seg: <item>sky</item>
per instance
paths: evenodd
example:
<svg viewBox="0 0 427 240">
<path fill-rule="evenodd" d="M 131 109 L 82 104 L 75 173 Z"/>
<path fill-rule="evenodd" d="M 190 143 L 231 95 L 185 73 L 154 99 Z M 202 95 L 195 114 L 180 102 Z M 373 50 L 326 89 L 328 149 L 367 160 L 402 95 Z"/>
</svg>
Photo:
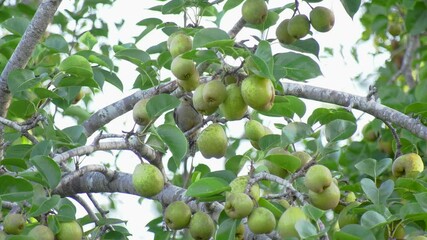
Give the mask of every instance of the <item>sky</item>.
<svg viewBox="0 0 427 240">
<path fill-rule="evenodd" d="M 357 44 L 363 30 L 358 20 L 359 12 L 353 20 L 349 17 L 339 1 L 325 0 L 312 6 L 324 6 L 333 10 L 335 14 L 335 25 L 329 33 L 319 33 L 313 30 L 313 36 L 318 42 L 320 46 L 320 56 L 318 60 L 323 76 L 308 81 L 308 84 L 337 90 L 359 95 L 367 95 L 368 83 L 362 87 L 351 79 L 360 74 L 366 76 L 380 66 L 388 56 L 378 56 L 374 58 L 370 53 L 374 50 L 370 42 Z M 124 43 L 134 42 L 133 38 L 143 31 L 144 27 L 136 26 L 136 23 L 147 17 L 155 17 L 164 19 L 159 13 L 147 10 L 151 7 L 166 3 L 152 0 L 139 1 L 125 0 L 116 0 L 112 7 L 100 9 L 98 13 L 101 18 L 108 20 L 110 27 L 110 36 L 108 40 L 115 45 L 119 40 Z M 156 206 L 152 200 L 144 200 L 141 205 L 138 201 L 139 197 L 122 194 L 118 199 L 116 206 L 119 211 L 113 211 L 110 216 L 128 220 L 127 227 L 134 236 L 129 239 L 152 239 L 153 235 L 144 229 L 145 224 L 159 214 L 151 210 Z M 133 65 L 125 62 L 119 62 L 119 76 L 124 82 L 124 93 L 107 84 L 103 94 L 94 97 L 94 103 L 91 108 L 98 109 L 110 104 L 136 91 L 131 89 L 137 74 Z M 119 133 L 123 130 L 130 130 L 134 124 L 130 112 L 108 124 L 108 128 L 115 133 Z M 139 161 L 132 153 L 122 152 L 117 163 L 121 171 L 132 173 L 134 167 Z M 149 47 L 167 39 L 166 35 L 160 31 L 156 31 L 142 39 L 137 46 L 144 51 Z M 227 32 L 237 20 L 236 16 L 240 16 L 240 5 L 224 16 L 220 27 Z M 91 157 L 87 157 L 83 163 L 87 164 L 103 162 L 113 162 L 116 158 L 110 153 L 95 153 Z M 223 160 L 204 160 L 200 155 L 196 156 L 201 162 L 207 164 L 214 170 L 220 170 L 223 166 Z M 245 28 L 237 36 L 237 41 L 248 38 L 249 35 L 261 36 L 259 31 Z M 233 131 L 227 134 L 234 136 L 243 134 L 242 123 L 231 124 Z M 179 25 L 183 26 L 183 19 L 181 15 L 166 15 L 167 21 L 175 22 Z M 282 4 L 292 2 L 290 1 L 269 0 L 268 8 L 278 7 Z M 327 106 L 327 104 L 305 101 L 309 109 L 307 115 L 317 106 Z M 277 42 L 271 45 L 274 53 L 289 51 L 281 47 Z M 290 18 L 292 14 L 291 10 L 286 10 L 280 14 L 280 21 L 286 18 Z M 310 12 L 309 6 L 302 1 L 300 11 L 306 14 Z M 359 62 L 355 61 L 350 52 L 353 47 L 357 48 Z M 118 23 L 125 18 L 123 26 L 119 31 L 114 27 L 114 23 Z M 268 38 L 274 38 L 275 26 L 264 36 Z M 328 57 L 323 48 L 333 49 L 334 55 Z M 273 125 L 274 120 L 266 119 L 265 123 L 268 127 Z M 62 9 L 67 8 L 71 1 L 63 1 Z M 64 127 L 68 124 L 74 125 L 68 121 L 63 121 Z M 356 117 L 362 113 L 355 110 Z M 215 26 L 211 23 L 206 22 L 207 26 Z M 79 214 L 85 214 L 79 207 Z M 106 198 L 100 203 L 107 204 Z"/>
</svg>

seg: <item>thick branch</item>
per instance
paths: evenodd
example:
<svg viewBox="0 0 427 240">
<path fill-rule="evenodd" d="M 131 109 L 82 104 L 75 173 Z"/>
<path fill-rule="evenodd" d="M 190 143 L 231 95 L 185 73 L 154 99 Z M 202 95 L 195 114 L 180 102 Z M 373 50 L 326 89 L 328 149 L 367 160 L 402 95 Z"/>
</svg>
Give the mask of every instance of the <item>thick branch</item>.
<svg viewBox="0 0 427 240">
<path fill-rule="evenodd" d="M 346 107 L 351 106 L 351 107 L 362 111 L 368 113 L 377 118 L 394 124 L 409 131 L 420 138 L 427 140 L 427 127 L 418 120 L 410 117 L 400 112 L 372 100 L 368 100 L 364 97 L 329 89 L 291 82 L 285 82 L 283 85 L 285 94 L 313 100 L 317 101 L 330 103 Z"/>
</svg>

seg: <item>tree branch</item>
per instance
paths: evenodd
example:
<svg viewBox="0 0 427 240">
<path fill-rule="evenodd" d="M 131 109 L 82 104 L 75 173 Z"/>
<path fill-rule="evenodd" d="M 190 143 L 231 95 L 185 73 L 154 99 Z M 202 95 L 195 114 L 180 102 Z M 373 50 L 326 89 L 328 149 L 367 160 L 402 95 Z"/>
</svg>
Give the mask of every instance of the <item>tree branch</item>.
<svg viewBox="0 0 427 240">
<path fill-rule="evenodd" d="M 291 82 L 286 82 L 282 83 L 284 90 L 284 94 L 313 100 L 317 101 L 330 103 L 346 107 L 352 105 L 353 108 L 366 112 L 377 118 L 394 124 L 409 131 L 415 135 L 427 141 L 427 127 L 418 120 L 410 117 L 398 111 L 371 100 L 372 101 L 367 100 L 366 97 L 358 96 L 351 94 L 324 88 Z"/>
<path fill-rule="evenodd" d="M 400 68 L 391 78 L 388 83 L 390 84 L 397 80 L 398 77 L 403 74 L 405 78 L 408 85 L 411 89 L 416 86 L 416 85 L 412 72 L 411 66 L 414 55 L 419 46 L 419 35 L 411 35 L 408 39 L 408 41 L 403 58 L 402 64 Z"/>
</svg>

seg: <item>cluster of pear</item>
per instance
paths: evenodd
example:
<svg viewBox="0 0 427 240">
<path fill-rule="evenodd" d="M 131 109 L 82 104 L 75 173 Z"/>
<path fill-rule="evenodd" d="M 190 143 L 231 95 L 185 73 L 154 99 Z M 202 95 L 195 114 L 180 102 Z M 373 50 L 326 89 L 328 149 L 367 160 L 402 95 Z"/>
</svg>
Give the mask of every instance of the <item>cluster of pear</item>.
<svg viewBox="0 0 427 240">
<path fill-rule="evenodd" d="M 35 240 L 81 240 L 83 236 L 83 232 L 81 227 L 78 222 L 74 221 L 70 221 L 68 222 L 61 222 L 59 232 L 55 235 L 52 230 L 48 227 L 40 224 L 35 226 L 31 225 L 32 228 L 25 235 L 27 238 Z M 3 219 L 3 231 L 0 231 L 0 240 L 8 239 L 8 236 L 18 235 L 22 236 L 25 228 L 27 227 L 26 220 L 25 216 L 21 214 L 15 213 L 10 213 Z"/>
<path fill-rule="evenodd" d="M 333 209 L 338 206 L 340 198 L 340 191 L 336 183 L 332 177 L 330 170 L 326 167 L 322 165 L 314 165 L 309 168 L 305 176 L 304 184 L 309 190 L 308 194 L 311 204 L 316 207 L 325 210 Z"/>
<path fill-rule="evenodd" d="M 310 20 L 306 15 L 302 14 L 295 15 L 290 19 L 286 19 L 281 22 L 276 29 L 276 36 L 280 43 L 285 44 L 290 44 L 297 40 L 306 36 L 310 31 L 310 25 L 319 32 L 327 32 L 331 30 L 334 25 L 335 19 L 334 13 L 330 9 L 321 6 L 317 6 L 311 10 L 310 15 Z"/>
</svg>

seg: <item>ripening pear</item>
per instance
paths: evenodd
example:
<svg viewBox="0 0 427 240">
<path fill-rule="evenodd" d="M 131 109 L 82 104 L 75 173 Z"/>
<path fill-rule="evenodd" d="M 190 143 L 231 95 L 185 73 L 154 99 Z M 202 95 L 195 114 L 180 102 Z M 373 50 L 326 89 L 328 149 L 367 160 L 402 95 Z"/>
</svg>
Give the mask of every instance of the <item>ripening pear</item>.
<svg viewBox="0 0 427 240">
<path fill-rule="evenodd" d="M 183 33 L 173 36 L 170 42 L 169 49 L 170 52 L 173 59 L 179 55 L 189 51 L 192 49 L 192 42 L 191 37 L 188 36 Z"/>
<path fill-rule="evenodd" d="M 391 35 L 395 37 L 398 36 L 402 33 L 402 28 L 401 24 L 397 23 L 391 23 L 390 25 L 389 23 L 387 30 Z"/>
<path fill-rule="evenodd" d="M 28 236 L 33 238 L 35 240 L 54 240 L 55 237 L 54 234 L 50 228 L 46 226 L 42 225 L 38 225 L 32 229 L 31 230 L 28 234 Z"/>
<path fill-rule="evenodd" d="M 258 234 L 266 234 L 271 232 L 275 229 L 276 225 L 276 220 L 272 212 L 266 208 L 262 207 L 259 207 L 254 209 L 250 215 L 249 215 L 247 223 L 249 228 L 253 233 Z"/>
<path fill-rule="evenodd" d="M 319 193 L 309 190 L 308 196 L 312 205 L 323 210 L 327 210 L 335 208 L 338 204 L 340 199 L 340 191 L 338 187 L 335 183 L 331 183 L 330 185 L 321 192 Z"/>
<path fill-rule="evenodd" d="M 223 128 L 220 124 L 216 123 L 212 123 L 202 131 L 199 135 L 197 139 L 197 146 L 202 155 L 206 158 L 219 158 L 224 157 L 226 152 L 228 143 L 228 139 L 226 134 Z"/>
<path fill-rule="evenodd" d="M 3 223 L 3 230 L 8 234 L 20 234 L 24 229 L 26 221 L 24 215 L 16 213 L 10 213 L 4 218 Z"/>
<path fill-rule="evenodd" d="M 83 239 L 83 231 L 79 223 L 73 220 L 73 221 L 66 222 L 62 222 L 60 225 L 60 229 L 58 233 L 56 235 L 56 239 L 59 240 L 79 240 Z"/>
<path fill-rule="evenodd" d="M 277 26 L 276 31 L 276 36 L 279 42 L 283 44 L 290 44 L 296 41 L 296 38 L 295 38 L 289 34 L 288 30 L 288 26 L 290 19 L 285 19 Z"/>
<path fill-rule="evenodd" d="M 307 16 L 302 14 L 295 16 L 291 18 L 288 24 L 288 33 L 293 37 L 297 39 L 303 38 L 304 37 L 309 33 L 310 29 L 310 22 Z"/>
<path fill-rule="evenodd" d="M 203 89 L 203 94 L 202 92 L 203 100 L 211 107 L 217 107 L 222 103 L 224 102 L 227 96 L 227 93 L 225 85 L 219 80 L 214 80 L 206 83 Z"/>
<path fill-rule="evenodd" d="M 188 226 L 190 222 L 192 213 L 191 214 L 191 210 L 188 205 L 183 202 L 184 201 L 176 201 L 167 206 L 166 210 L 165 208 L 164 216 L 164 220 L 169 229 L 175 230 L 182 229 Z"/>
<path fill-rule="evenodd" d="M 242 96 L 245 102 L 251 107 L 256 110 L 261 111 L 267 111 L 272 108 L 275 96 L 275 90 L 271 80 L 254 75 L 250 75 L 250 76 L 244 79 L 241 85 L 241 90 Z"/>
<path fill-rule="evenodd" d="M 235 235 L 235 239 L 233 240 L 244 240 L 244 238 L 245 228 L 243 223 L 240 223 L 236 228 Z"/>
<path fill-rule="evenodd" d="M 247 0 L 243 3 L 241 11 L 243 19 L 247 22 L 253 24 L 259 24 L 263 23 L 266 19 L 268 14 L 268 10 L 267 5 L 264 0 Z"/>
<path fill-rule="evenodd" d="M 319 6 L 318 6 L 311 10 L 310 15 L 310 22 L 314 29 L 320 32 L 327 32 L 331 30 L 334 25 L 335 20 L 334 13 L 329 9 L 325 7 Z"/>
<path fill-rule="evenodd" d="M 300 237 L 295 227 L 295 225 L 298 221 L 302 220 L 309 221 L 307 217 L 301 208 L 297 207 L 290 207 L 285 210 L 285 211 L 281 216 L 278 222 L 277 227 L 277 231 L 282 238 L 288 238 L 293 237 L 298 238 Z"/>
<path fill-rule="evenodd" d="M 195 71 L 194 74 L 191 75 L 189 79 L 185 80 L 183 80 L 177 79 L 177 84 L 186 92 L 190 92 L 194 90 L 198 87 L 200 83 L 200 79 L 198 71 Z"/>
<path fill-rule="evenodd" d="M 312 191 L 317 193 L 321 193 L 322 192 L 328 187 L 332 184 L 332 175 L 329 169 L 326 167 L 322 165 L 314 165 L 309 168 L 305 176 L 304 183 L 307 188 Z"/>
<path fill-rule="evenodd" d="M 210 115 L 214 113 L 218 108 L 217 106 L 211 106 L 206 102 L 204 101 L 203 94 L 203 90 L 206 85 L 205 83 L 201 84 L 195 89 L 193 96 L 193 105 L 196 110 L 200 113 L 204 115 Z"/>
<path fill-rule="evenodd" d="M 172 60 L 171 66 L 171 70 L 173 74 L 176 78 L 180 80 L 185 81 L 189 80 L 193 75 L 198 74 L 196 73 L 197 71 L 195 65 L 193 61 L 189 59 L 185 59 L 180 56 L 178 56 Z"/>
<path fill-rule="evenodd" d="M 415 177 L 424 170 L 424 165 L 423 161 L 419 155 L 415 153 L 410 153 L 402 155 L 395 159 L 392 165 L 392 173 L 394 177 Z"/>
<path fill-rule="evenodd" d="M 231 187 L 231 192 L 237 192 L 244 193 L 248 184 L 249 176 L 240 176 L 236 178 L 228 185 Z M 260 197 L 260 188 L 258 184 L 256 183 L 253 185 L 252 185 L 249 191 L 249 195 L 257 202 Z M 230 194 L 231 193 L 227 193 L 226 195 Z"/>
<path fill-rule="evenodd" d="M 132 182 L 137 193 L 144 197 L 150 197 L 158 194 L 163 188 L 165 183 L 163 175 L 157 167 L 153 165 L 144 163 L 145 164 L 138 164 L 135 168 L 132 175 Z"/>
<path fill-rule="evenodd" d="M 268 169 L 270 173 L 271 174 L 272 174 L 279 177 L 284 178 L 287 176 L 288 176 L 289 172 L 285 169 L 272 162 L 267 160 L 263 160 L 262 162 Z M 271 149 L 266 153 L 266 157 L 270 155 L 290 155 L 290 153 L 288 151 L 281 147 L 276 147 Z"/>
<path fill-rule="evenodd" d="M 190 221 L 189 227 L 189 231 L 192 237 L 197 240 L 209 240 L 212 236 L 214 233 L 215 229 L 215 225 L 211 217 L 207 214 L 203 212 L 199 211 L 193 215 L 193 216 Z"/>
<path fill-rule="evenodd" d="M 224 205 L 224 210 L 225 212 L 230 218 L 237 219 L 243 218 L 248 216 L 251 212 L 254 206 L 253 200 L 246 194 L 242 192 L 232 192 L 226 196 L 226 201 Z"/>
<path fill-rule="evenodd" d="M 133 118 L 136 124 L 143 126 L 145 126 L 149 124 L 152 119 L 149 116 L 146 108 L 147 104 L 150 99 L 151 98 L 143 98 L 136 103 L 133 108 Z"/>
<path fill-rule="evenodd" d="M 258 141 L 259 139 L 265 135 L 265 129 L 263 125 L 259 122 L 255 120 L 250 120 L 246 122 L 244 126 L 245 132 L 245 137 L 250 140 L 254 141 Z"/>
<path fill-rule="evenodd" d="M 301 164 L 300 168 L 304 166 L 306 164 L 312 159 L 310 155 L 307 153 L 303 151 L 296 151 L 292 153 L 292 155 L 299 158 L 301 162 Z"/>
<path fill-rule="evenodd" d="M 226 90 L 227 96 L 224 102 L 221 104 L 219 106 L 220 111 L 223 116 L 229 121 L 238 120 L 242 119 L 246 113 L 248 108 L 248 106 L 243 99 L 242 95 L 241 94 L 241 89 L 237 84 L 233 83 L 226 87 Z"/>
<path fill-rule="evenodd" d="M 246 58 L 245 59 L 243 68 L 245 72 L 249 75 L 255 74 L 254 73 L 251 69 L 257 69 L 257 67 L 252 57 L 253 56 L 249 56 Z"/>
</svg>

